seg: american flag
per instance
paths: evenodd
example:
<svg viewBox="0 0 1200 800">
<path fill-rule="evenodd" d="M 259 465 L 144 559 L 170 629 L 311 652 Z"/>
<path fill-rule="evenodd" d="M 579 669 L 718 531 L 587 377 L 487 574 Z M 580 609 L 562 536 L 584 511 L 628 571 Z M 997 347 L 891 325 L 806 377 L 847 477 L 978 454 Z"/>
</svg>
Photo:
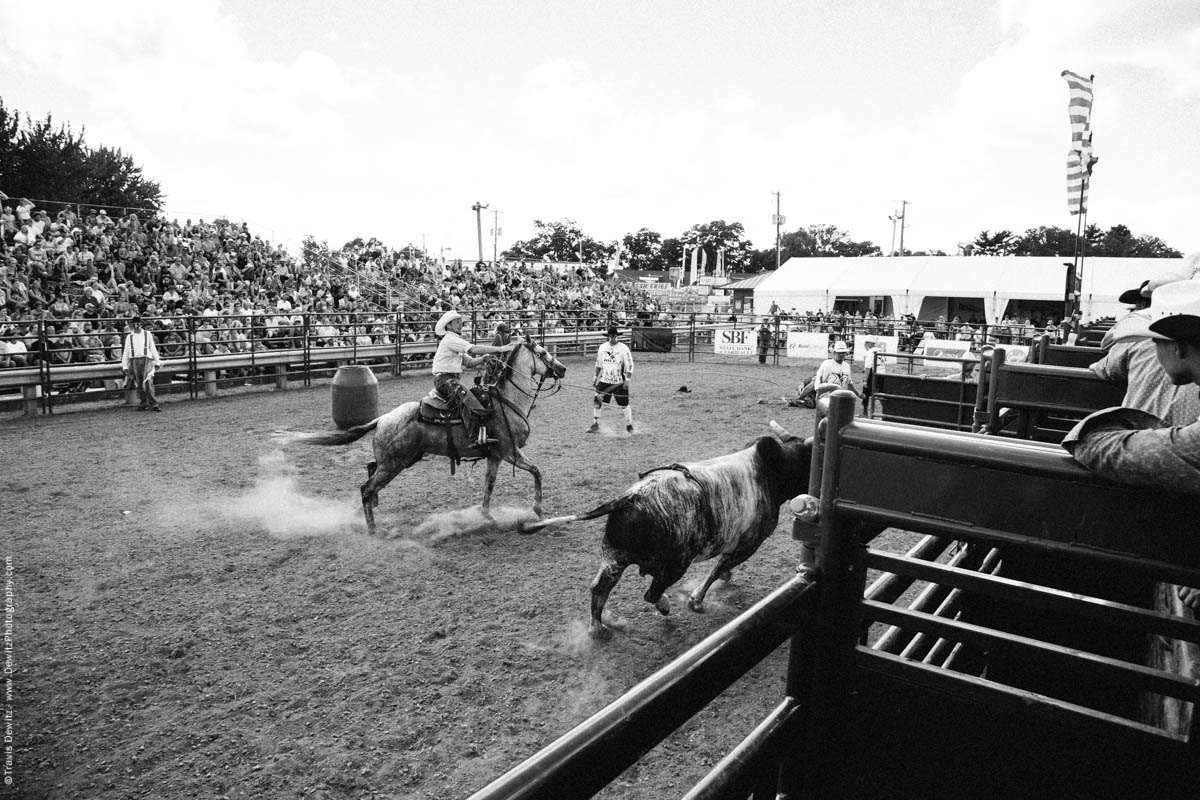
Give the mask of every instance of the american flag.
<svg viewBox="0 0 1200 800">
<path fill-rule="evenodd" d="M 1087 214 L 1087 187 L 1094 165 L 1098 159 L 1092 152 L 1092 133 L 1090 129 L 1090 120 L 1093 101 L 1093 76 L 1084 77 L 1070 71 L 1063 71 L 1062 75 L 1069 85 L 1070 95 L 1068 110 L 1071 127 L 1071 147 L 1068 152 L 1067 167 L 1068 210 L 1071 215 Z"/>
</svg>

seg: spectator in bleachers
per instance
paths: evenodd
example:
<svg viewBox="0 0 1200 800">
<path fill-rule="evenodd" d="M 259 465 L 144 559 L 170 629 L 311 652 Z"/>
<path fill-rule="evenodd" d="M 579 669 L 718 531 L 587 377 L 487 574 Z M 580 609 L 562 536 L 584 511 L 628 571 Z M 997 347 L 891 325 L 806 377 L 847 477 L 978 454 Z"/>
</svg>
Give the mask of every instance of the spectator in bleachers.
<svg viewBox="0 0 1200 800">
<path fill-rule="evenodd" d="M 24 367 L 29 365 L 27 348 L 16 328 L 11 325 L 5 325 L 0 331 L 0 368 L 7 367 Z"/>
<path fill-rule="evenodd" d="M 6 241 L 11 241 L 17 232 L 18 228 L 15 214 L 11 205 L 4 205 L 1 213 L 0 211 L 0 234 Z"/>
</svg>

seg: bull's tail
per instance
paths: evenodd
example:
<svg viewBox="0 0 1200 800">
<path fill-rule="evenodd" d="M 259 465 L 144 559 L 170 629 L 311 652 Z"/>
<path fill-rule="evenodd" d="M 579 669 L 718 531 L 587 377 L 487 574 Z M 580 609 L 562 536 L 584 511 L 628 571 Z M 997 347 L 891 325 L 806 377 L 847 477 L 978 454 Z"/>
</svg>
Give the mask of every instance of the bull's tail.
<svg viewBox="0 0 1200 800">
<path fill-rule="evenodd" d="M 518 532 L 524 534 L 529 534 L 545 528 L 551 525 L 568 523 L 576 521 L 585 521 L 608 515 L 624 504 L 625 497 L 618 497 L 584 513 L 555 517 L 528 522 L 524 521 L 519 522 L 517 526 Z"/>
<path fill-rule="evenodd" d="M 273 435 L 274 439 L 282 444 L 302 444 L 328 446 L 339 446 L 346 445 L 358 440 L 378 426 L 380 418 L 376 418 L 366 423 L 342 431 L 309 433 L 287 432 L 278 432 Z"/>
</svg>

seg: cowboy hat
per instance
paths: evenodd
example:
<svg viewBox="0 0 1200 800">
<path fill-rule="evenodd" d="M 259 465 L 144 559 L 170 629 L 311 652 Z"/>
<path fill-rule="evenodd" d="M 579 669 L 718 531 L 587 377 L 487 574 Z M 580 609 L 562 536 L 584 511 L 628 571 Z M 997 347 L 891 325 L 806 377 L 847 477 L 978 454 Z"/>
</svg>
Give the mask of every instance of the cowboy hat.
<svg viewBox="0 0 1200 800">
<path fill-rule="evenodd" d="M 457 319 L 463 319 L 462 315 L 454 310 L 449 310 L 443 314 L 436 324 L 435 329 L 435 335 L 442 336 L 446 335 L 447 325 Z"/>
<path fill-rule="evenodd" d="M 1145 288 L 1150 282 L 1147 278 L 1138 287 L 1127 289 L 1119 296 L 1118 301 L 1123 304 L 1131 305 L 1135 305 L 1143 301 L 1145 297 L 1142 293 Z"/>
<path fill-rule="evenodd" d="M 1200 340 L 1200 280 L 1182 280 L 1160 287 L 1154 293 L 1150 307 L 1146 310 L 1150 320 L 1149 325 L 1150 337 L 1159 340 Z"/>
</svg>

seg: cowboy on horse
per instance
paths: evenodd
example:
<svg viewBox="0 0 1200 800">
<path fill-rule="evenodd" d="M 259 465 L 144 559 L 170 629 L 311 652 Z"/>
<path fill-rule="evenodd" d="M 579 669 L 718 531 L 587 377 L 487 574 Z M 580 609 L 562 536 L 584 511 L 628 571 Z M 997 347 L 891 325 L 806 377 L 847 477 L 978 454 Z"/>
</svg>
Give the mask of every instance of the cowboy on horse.
<svg viewBox="0 0 1200 800">
<path fill-rule="evenodd" d="M 435 327 L 435 333 L 440 339 L 432 364 L 435 392 L 453 408 L 456 404 L 463 409 L 462 418 L 468 434 L 479 446 L 484 447 L 489 443 L 485 421 L 490 412 L 471 391 L 462 385 L 460 378 L 464 367 L 476 367 L 484 361 L 482 356 L 508 353 L 515 347 L 514 343 L 500 346 L 472 344 L 460 335 L 464 319 L 456 310 L 449 310 L 442 315 Z"/>
</svg>

